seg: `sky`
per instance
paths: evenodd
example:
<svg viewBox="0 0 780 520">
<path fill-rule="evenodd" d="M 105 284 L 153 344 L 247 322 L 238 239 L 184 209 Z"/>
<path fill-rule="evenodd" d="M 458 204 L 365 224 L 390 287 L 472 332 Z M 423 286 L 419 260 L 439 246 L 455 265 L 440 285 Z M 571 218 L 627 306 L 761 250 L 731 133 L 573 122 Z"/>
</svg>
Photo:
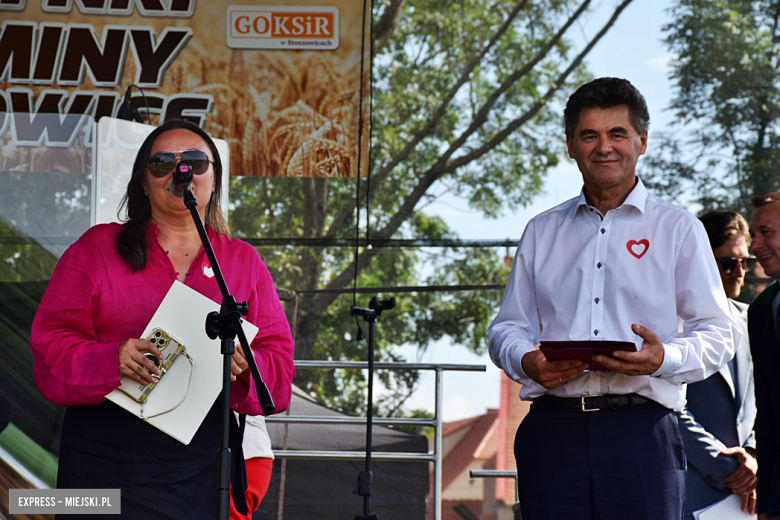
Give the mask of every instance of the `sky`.
<svg viewBox="0 0 780 520">
<path fill-rule="evenodd" d="M 672 86 L 668 78 L 671 55 L 663 43 L 662 27 L 671 21 L 667 12 L 671 0 L 634 0 L 624 11 L 610 30 L 592 50 L 586 59 L 587 65 L 594 77 L 620 77 L 628 79 L 646 97 L 651 119 L 648 149 L 652 149 L 653 132 L 664 129 L 673 119 L 667 110 L 673 94 Z M 566 157 L 548 176 L 545 183 L 545 193 L 537 197 L 530 206 L 504 215 L 496 220 L 482 218 L 481 213 L 469 210 L 465 202 L 453 196 L 444 196 L 425 210 L 429 213 L 440 215 L 462 239 L 519 239 L 529 219 L 545 210 L 580 194 L 582 179 L 574 161 Z M 479 356 L 470 353 L 463 347 L 451 345 L 447 339 L 431 345 L 419 361 L 435 363 L 454 363 L 486 366 L 486 372 L 445 372 L 443 378 L 443 414 L 445 422 L 483 414 L 487 408 L 497 408 L 499 403 L 500 370 L 495 367 L 487 355 Z M 584 47 L 585 37 L 589 39 L 597 33 L 613 13 L 617 0 L 594 1 L 594 7 L 586 19 L 572 27 L 567 35 L 580 48 Z M 434 411 L 435 378 L 432 372 L 423 372 L 418 390 L 407 403 L 408 409 L 421 408 Z M 411 360 L 418 359 L 414 346 L 402 347 L 401 352 Z M 565 137 L 561 128 L 561 141 Z"/>
</svg>

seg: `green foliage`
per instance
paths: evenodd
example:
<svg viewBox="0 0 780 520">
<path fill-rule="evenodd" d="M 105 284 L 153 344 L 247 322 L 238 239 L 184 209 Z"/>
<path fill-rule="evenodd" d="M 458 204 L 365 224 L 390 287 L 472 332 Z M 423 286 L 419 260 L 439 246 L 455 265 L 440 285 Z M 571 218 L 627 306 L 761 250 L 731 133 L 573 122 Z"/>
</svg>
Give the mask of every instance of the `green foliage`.
<svg viewBox="0 0 780 520">
<path fill-rule="evenodd" d="M 682 137 L 666 136 L 664 149 L 652 164 L 662 170 L 660 176 L 667 178 L 678 176 L 684 187 L 694 193 L 692 202 L 698 202 L 705 209 L 729 208 L 747 212 L 749 196 L 777 191 L 780 180 L 780 138 L 778 134 L 780 118 L 780 75 L 778 71 L 780 52 L 780 2 L 776 0 L 678 0 L 671 10 L 672 23 L 663 28 L 667 34 L 666 42 L 675 56 L 671 78 L 675 82 L 676 92 L 671 107 L 681 128 Z M 680 148 L 686 153 L 681 161 Z"/>
<path fill-rule="evenodd" d="M 426 206 L 445 192 L 452 192 L 488 217 L 497 217 L 505 211 L 526 205 L 540 192 L 548 170 L 557 164 L 563 141 L 560 108 L 569 89 L 566 79 L 578 84 L 589 77 L 563 37 L 553 37 L 566 22 L 582 13 L 574 0 L 484 1 L 407 0 L 391 31 L 373 36 L 382 43 L 375 51 L 373 67 L 371 180 L 363 180 L 358 198 L 354 179 L 243 178 L 231 179 L 231 225 L 237 237 L 355 238 L 355 203 L 365 209 L 367 191 L 370 199 L 370 231 L 366 231 L 366 211 L 361 209 L 361 245 L 369 238 L 441 239 L 457 237 L 442 219 L 425 213 Z M 357 325 L 350 315 L 352 295 L 300 291 L 351 288 L 355 275 L 354 250 L 346 247 L 263 247 L 259 250 L 279 288 L 297 291 L 298 299 L 285 304 L 288 317 L 294 323 L 297 359 L 366 360 L 367 341 L 356 342 Z M 454 343 L 480 353 L 486 351 L 484 332 L 500 303 L 501 290 L 382 293 L 379 298 L 397 297 L 398 307 L 381 315 L 377 329 L 377 361 L 403 361 L 396 347 L 412 343 L 422 353 L 430 343 L 448 335 Z M 428 250 L 360 247 L 357 287 L 506 284 L 508 270 L 495 250 L 474 249 L 433 253 Z M 365 373 L 347 370 L 299 370 L 295 382 L 325 403 L 352 414 L 364 412 Z M 380 371 L 377 377 L 386 390 L 378 403 L 380 412 L 389 416 L 406 414 L 402 407 L 418 380 L 417 372 Z M 378 20 L 399 2 L 375 1 L 374 20 Z M 358 294 L 356 304 L 366 308 L 370 294 Z"/>
<path fill-rule="evenodd" d="M 58 258 L 69 244 L 68 238 L 75 239 L 89 227 L 90 209 L 90 192 L 88 175 L 68 172 L 52 171 L 37 172 L 36 171 L 0 171 L 0 182 L 4 187 L 0 192 L 0 282 L 18 282 L 41 281 L 50 279 Z"/>
<path fill-rule="evenodd" d="M 9 424 L 0 434 L 0 448 L 5 450 L 25 468 L 52 488 L 56 487 L 58 464 L 58 458 L 37 444 L 14 424 Z"/>
<path fill-rule="evenodd" d="M 433 427 L 423 426 L 398 426 L 393 428 L 409 433 L 422 434 L 430 438 L 436 433 Z M 422 409 L 412 409 L 414 410 L 404 411 L 402 417 L 407 418 L 419 418 L 430 419 L 435 416 L 432 412 Z"/>
<path fill-rule="evenodd" d="M 0 239 L 5 243 L 0 243 L 0 282 L 13 282 L 49 280 L 57 262 L 57 257 L 34 241 L 25 238 L 0 217 Z"/>
</svg>

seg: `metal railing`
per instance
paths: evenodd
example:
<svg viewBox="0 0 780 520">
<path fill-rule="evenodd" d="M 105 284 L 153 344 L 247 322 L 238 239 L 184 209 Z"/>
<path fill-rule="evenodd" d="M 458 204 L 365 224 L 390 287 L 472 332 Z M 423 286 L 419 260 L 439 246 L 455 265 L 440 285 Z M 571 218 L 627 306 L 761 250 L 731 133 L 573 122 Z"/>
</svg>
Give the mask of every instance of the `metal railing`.
<svg viewBox="0 0 780 520">
<path fill-rule="evenodd" d="M 519 491 L 517 479 L 517 471 L 511 470 L 470 470 L 469 474 L 470 478 L 510 478 L 515 480 L 515 502 L 512 507 L 515 520 L 521 520 L 520 506 L 519 501 Z"/>
<path fill-rule="evenodd" d="M 434 464 L 433 506 L 434 520 L 441 520 L 442 455 L 443 447 L 442 431 L 443 423 L 443 371 L 463 371 L 486 372 L 486 365 L 467 365 L 440 363 L 398 363 L 376 362 L 374 366 L 375 370 L 427 370 L 436 372 L 435 391 L 435 411 L 433 419 L 421 418 L 374 418 L 373 423 L 377 425 L 394 426 L 406 425 L 434 427 L 434 453 L 372 452 L 372 459 L 392 461 L 415 462 L 430 462 Z M 295 459 L 346 460 L 363 460 L 366 455 L 364 451 L 347 452 L 341 451 L 293 450 L 274 450 L 274 455 L 280 458 Z M 346 424 L 366 424 L 366 417 L 332 417 L 279 415 L 265 418 L 268 423 Z M 296 360 L 295 365 L 296 369 L 368 369 L 368 362 Z"/>
</svg>

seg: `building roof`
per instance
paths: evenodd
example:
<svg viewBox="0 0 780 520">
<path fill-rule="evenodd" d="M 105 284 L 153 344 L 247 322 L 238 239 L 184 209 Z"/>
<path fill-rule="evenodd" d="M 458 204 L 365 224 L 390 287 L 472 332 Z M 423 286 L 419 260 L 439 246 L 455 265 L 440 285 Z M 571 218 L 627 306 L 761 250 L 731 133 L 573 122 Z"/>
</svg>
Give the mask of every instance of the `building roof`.
<svg viewBox="0 0 780 520">
<path fill-rule="evenodd" d="M 443 459 L 442 488 L 446 489 L 458 475 L 462 473 L 474 459 L 489 460 L 495 455 L 497 447 L 498 409 L 490 409 L 483 415 L 451 423 L 444 425 L 443 436 L 448 436 L 465 428 L 469 428 L 465 434 Z"/>
</svg>

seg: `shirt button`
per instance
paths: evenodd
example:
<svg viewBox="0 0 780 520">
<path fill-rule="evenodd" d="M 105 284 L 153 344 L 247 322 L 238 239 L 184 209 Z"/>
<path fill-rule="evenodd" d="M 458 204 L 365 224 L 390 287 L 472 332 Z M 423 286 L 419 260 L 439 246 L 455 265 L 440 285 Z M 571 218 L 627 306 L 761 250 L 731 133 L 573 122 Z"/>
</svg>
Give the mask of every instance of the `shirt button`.
<svg viewBox="0 0 780 520">
<path fill-rule="evenodd" d="M 600 300 L 598 297 L 596 298 L 594 299 L 596 300 L 594 300 L 596 304 L 598 304 Z"/>
<path fill-rule="evenodd" d="M 604 234 L 606 230 L 604 229 L 606 228 L 601 228 L 601 230 L 600 230 L 602 234 Z"/>
<path fill-rule="evenodd" d="M 595 330 L 594 331 L 594 335 L 595 335 L 597 336 L 599 332 L 599 330 L 597 329 Z"/>
<path fill-rule="evenodd" d="M 602 265 L 600 262 L 597 264 L 597 268 L 598 268 L 600 269 Z"/>
<path fill-rule="evenodd" d="M 592 213 L 594 210 L 593 208 L 589 208 L 589 209 Z"/>
</svg>

